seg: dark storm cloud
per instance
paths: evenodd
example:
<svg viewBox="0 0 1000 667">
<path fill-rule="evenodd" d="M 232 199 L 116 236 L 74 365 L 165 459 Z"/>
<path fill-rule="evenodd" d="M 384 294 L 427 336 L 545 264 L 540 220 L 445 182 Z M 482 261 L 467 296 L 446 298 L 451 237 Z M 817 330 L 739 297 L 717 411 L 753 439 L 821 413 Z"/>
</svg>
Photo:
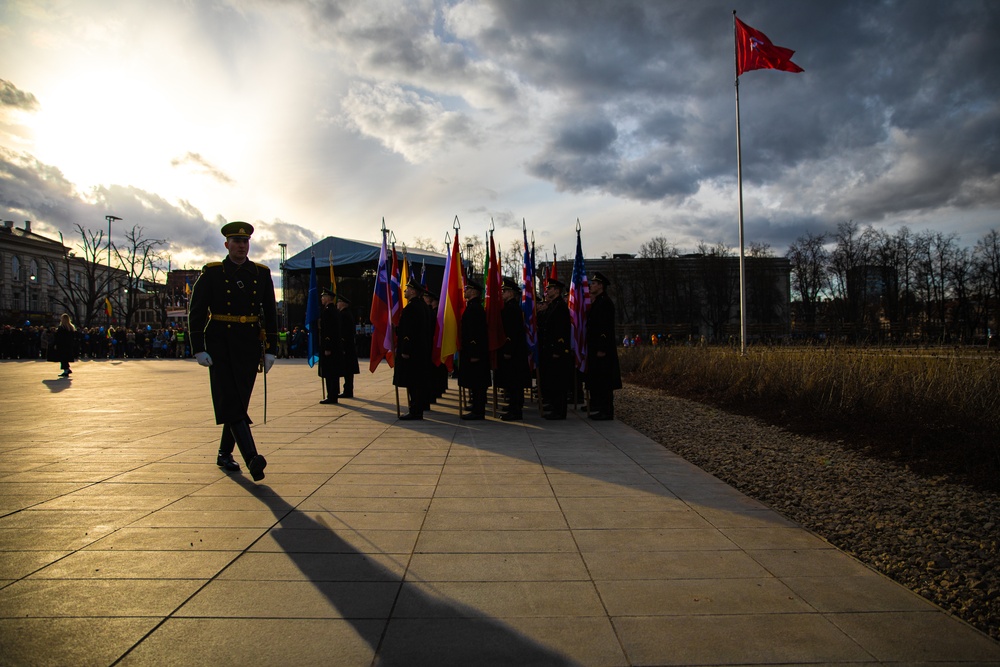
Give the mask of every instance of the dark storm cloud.
<svg viewBox="0 0 1000 667">
<path fill-rule="evenodd" d="M 945 206 L 975 207 L 999 201 L 1000 125 L 996 121 L 1000 75 L 1000 6 L 986 2 L 877 2 L 865 1 L 830 3 L 775 2 L 736 3 L 742 19 L 767 33 L 777 44 L 798 50 L 794 60 L 806 69 L 804 74 L 762 71 L 745 74 L 740 81 L 744 177 L 747 186 L 780 185 L 798 169 L 807 169 L 839 200 L 829 208 L 844 216 L 878 220 L 893 213 Z M 577 134 L 579 126 L 551 124 L 548 141 L 527 167 L 531 173 L 569 191 L 595 190 L 646 201 L 697 193 L 702 182 L 735 180 L 735 127 L 731 5 L 722 3 L 580 2 L 496 0 L 497 25 L 481 39 L 519 72 L 523 80 L 541 89 L 562 91 L 569 101 L 599 106 L 614 128 L 593 126 L 591 134 Z M 601 152 L 579 159 L 580 140 L 600 141 L 614 136 Z"/>
</svg>

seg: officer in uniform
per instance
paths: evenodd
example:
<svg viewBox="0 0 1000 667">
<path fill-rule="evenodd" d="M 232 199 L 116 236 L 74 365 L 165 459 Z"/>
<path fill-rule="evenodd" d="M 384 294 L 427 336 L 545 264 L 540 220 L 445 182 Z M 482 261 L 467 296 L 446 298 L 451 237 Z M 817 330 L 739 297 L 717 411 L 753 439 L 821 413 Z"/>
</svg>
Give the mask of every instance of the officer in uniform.
<svg viewBox="0 0 1000 667">
<path fill-rule="evenodd" d="M 354 376 L 360 373 L 359 359 L 356 344 L 356 320 L 353 312 L 350 307 L 350 300 L 344 295 L 336 294 L 336 306 L 339 312 L 342 359 L 342 364 L 340 368 L 340 375 L 344 380 L 344 387 L 343 392 L 339 394 L 339 398 L 352 398 L 354 394 Z"/>
<path fill-rule="evenodd" d="M 461 334 L 458 379 L 459 386 L 470 389 L 471 405 L 467 413 L 461 416 L 463 420 L 484 420 L 487 398 L 487 388 L 491 385 L 490 372 L 491 368 L 486 314 L 482 302 L 482 286 L 469 278 L 464 287 L 466 302 L 461 321 Z"/>
<path fill-rule="evenodd" d="M 546 306 L 544 310 L 545 315 L 539 322 L 541 345 L 539 360 L 540 387 L 543 402 L 549 405 L 550 410 L 542 416 L 546 419 L 557 420 L 567 419 L 568 391 L 571 385 L 573 361 L 570 345 L 571 323 L 568 307 L 562 296 L 565 289 L 564 283 L 555 279 L 549 279 L 545 289 Z"/>
<path fill-rule="evenodd" d="M 326 387 L 326 398 L 319 402 L 323 404 L 338 404 L 339 382 L 343 357 L 341 348 L 340 317 L 335 305 L 335 294 L 329 289 L 324 288 L 320 294 L 321 308 L 319 323 L 319 330 L 321 355 L 319 359 L 319 375 L 324 378 Z"/>
<path fill-rule="evenodd" d="M 497 385 L 503 388 L 508 402 L 507 410 L 501 417 L 501 421 L 518 421 L 523 419 L 524 389 L 530 385 L 530 371 L 528 361 L 528 349 L 524 326 L 524 314 L 520 304 L 521 294 L 518 283 L 510 278 L 503 278 L 502 294 L 504 305 L 501 312 L 501 318 L 505 337 L 505 341 L 499 352 L 499 358 L 495 372 L 495 380 Z"/>
<path fill-rule="evenodd" d="M 428 377 L 426 392 L 426 409 L 430 410 L 430 404 L 434 403 L 448 391 L 449 372 L 446 364 L 432 365 L 431 372 Z M 439 299 L 437 295 L 423 287 L 423 299 L 428 308 L 430 318 L 429 329 L 432 341 L 437 341 Z"/>
<path fill-rule="evenodd" d="M 241 468 L 232 458 L 233 447 L 237 445 L 253 479 L 258 481 L 264 478 L 265 458 L 258 454 L 251 432 L 248 406 L 258 371 L 268 372 L 274 362 L 277 343 L 277 316 L 273 281 L 268 266 L 247 260 L 253 226 L 245 222 L 231 222 L 221 228 L 228 254 L 221 262 L 207 263 L 193 288 L 189 304 L 190 344 L 198 363 L 209 368 L 211 392 L 216 421 L 224 426 L 216 464 L 227 471 L 237 471 Z"/>
<path fill-rule="evenodd" d="M 407 388 L 408 400 L 408 414 L 402 415 L 401 420 L 422 420 L 426 402 L 427 378 L 430 373 L 432 344 L 429 306 L 420 298 L 422 287 L 417 281 L 410 281 L 404 290 L 408 305 L 402 310 L 398 324 L 395 328 L 396 340 L 395 361 L 393 381 L 394 386 Z"/>
<path fill-rule="evenodd" d="M 605 291 L 611 282 L 603 273 L 595 272 L 590 284 L 591 304 L 586 321 L 587 359 L 586 372 L 586 380 L 590 395 L 591 420 L 610 420 L 614 418 L 614 390 L 622 388 L 621 376 L 615 336 L 615 306 Z"/>
</svg>

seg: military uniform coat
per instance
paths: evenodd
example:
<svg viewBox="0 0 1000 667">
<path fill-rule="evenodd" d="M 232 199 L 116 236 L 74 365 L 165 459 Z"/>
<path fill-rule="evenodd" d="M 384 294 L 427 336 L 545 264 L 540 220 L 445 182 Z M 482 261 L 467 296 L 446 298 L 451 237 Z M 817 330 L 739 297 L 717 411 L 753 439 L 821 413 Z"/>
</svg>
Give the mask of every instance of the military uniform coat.
<svg viewBox="0 0 1000 667">
<path fill-rule="evenodd" d="M 564 300 L 560 298 L 550 302 L 544 311 L 544 317 L 540 319 L 540 334 L 541 344 L 539 358 L 539 371 L 543 398 L 555 406 L 554 411 L 564 413 L 568 389 L 572 386 L 573 366 L 573 354 L 570 347 L 571 335 L 571 323 L 569 310 Z"/>
<path fill-rule="evenodd" d="M 192 354 L 205 351 L 212 357 L 213 364 L 209 369 L 212 398 L 217 423 L 224 424 L 245 420 L 250 423 L 248 408 L 264 346 L 267 353 L 274 354 L 277 349 L 277 315 L 273 281 L 268 266 L 247 260 L 239 266 L 226 257 L 223 261 L 206 264 L 192 290 L 189 306 L 190 339 Z M 262 320 L 240 322 L 213 320 L 211 316 L 258 318 Z"/>
<path fill-rule="evenodd" d="M 530 385 L 530 370 L 528 360 L 529 353 L 524 326 L 524 315 L 518 300 L 513 299 L 504 303 L 501 313 L 501 318 L 505 337 L 505 341 L 498 353 L 497 367 L 495 371 L 495 379 L 498 386 L 510 389 L 522 389 Z"/>
<path fill-rule="evenodd" d="M 340 331 L 340 319 L 339 312 L 334 304 L 330 303 L 322 308 L 319 320 L 320 352 L 318 373 L 321 378 L 340 378 L 343 359 L 342 343 Z"/>
<path fill-rule="evenodd" d="M 420 298 L 410 300 L 401 313 L 399 322 L 396 328 L 396 344 L 393 383 L 395 386 L 422 389 L 426 387 L 431 367 L 431 358 L 432 342 L 430 332 L 430 309 Z"/>
<path fill-rule="evenodd" d="M 587 316 L 586 325 L 587 357 L 586 374 L 588 386 L 592 389 L 614 390 L 622 388 L 620 368 L 615 337 L 615 307 L 608 295 L 603 293 L 593 299 Z M 604 352 L 604 357 L 598 356 L 598 352 Z"/>
<path fill-rule="evenodd" d="M 480 297 L 466 301 L 462 318 L 458 375 L 458 386 L 476 389 L 482 389 L 491 385 L 490 371 L 491 367 L 488 340 L 488 331 L 485 311 Z"/>
<path fill-rule="evenodd" d="M 354 315 L 350 308 L 338 311 L 342 358 L 342 363 L 340 367 L 340 376 L 356 375 L 360 373 L 359 359 L 356 344 L 356 328 Z"/>
</svg>

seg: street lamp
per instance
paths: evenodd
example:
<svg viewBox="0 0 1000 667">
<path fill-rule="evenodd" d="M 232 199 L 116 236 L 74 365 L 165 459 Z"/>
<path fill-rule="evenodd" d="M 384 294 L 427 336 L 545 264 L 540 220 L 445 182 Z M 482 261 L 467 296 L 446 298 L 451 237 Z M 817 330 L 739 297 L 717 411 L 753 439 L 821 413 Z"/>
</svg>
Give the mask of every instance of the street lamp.
<svg viewBox="0 0 1000 667">
<path fill-rule="evenodd" d="M 282 312 L 282 328 L 287 329 L 288 320 L 287 307 L 285 292 L 286 272 L 285 274 L 286 253 L 287 243 L 279 243 L 280 255 L 279 269 L 281 273 L 281 290 Z"/>
<path fill-rule="evenodd" d="M 33 274 L 27 276 L 27 280 L 24 283 L 24 317 L 26 324 L 29 320 L 30 314 L 30 299 L 29 301 L 30 294 L 29 285 L 33 285 L 37 280 L 37 276 Z"/>
<path fill-rule="evenodd" d="M 105 217 L 108 222 L 108 270 L 106 282 L 108 289 L 108 294 L 107 296 L 108 302 L 110 305 L 111 281 L 111 249 L 112 227 L 112 221 L 123 219 L 113 215 L 106 215 Z M 108 308 L 106 308 L 107 320 L 107 330 L 111 329 L 110 328 L 111 315 Z"/>
</svg>

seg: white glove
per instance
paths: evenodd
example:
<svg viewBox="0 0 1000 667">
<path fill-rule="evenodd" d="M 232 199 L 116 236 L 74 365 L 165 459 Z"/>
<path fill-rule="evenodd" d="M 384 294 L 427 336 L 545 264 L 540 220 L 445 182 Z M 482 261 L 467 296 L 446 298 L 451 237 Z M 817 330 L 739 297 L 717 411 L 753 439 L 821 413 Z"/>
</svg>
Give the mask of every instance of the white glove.
<svg viewBox="0 0 1000 667">
<path fill-rule="evenodd" d="M 195 357 L 200 366 L 208 367 L 212 366 L 212 359 L 208 352 L 203 351 L 195 354 Z"/>
<path fill-rule="evenodd" d="M 276 359 L 275 355 L 266 353 L 264 356 L 264 372 L 265 374 L 270 370 Z"/>
</svg>

